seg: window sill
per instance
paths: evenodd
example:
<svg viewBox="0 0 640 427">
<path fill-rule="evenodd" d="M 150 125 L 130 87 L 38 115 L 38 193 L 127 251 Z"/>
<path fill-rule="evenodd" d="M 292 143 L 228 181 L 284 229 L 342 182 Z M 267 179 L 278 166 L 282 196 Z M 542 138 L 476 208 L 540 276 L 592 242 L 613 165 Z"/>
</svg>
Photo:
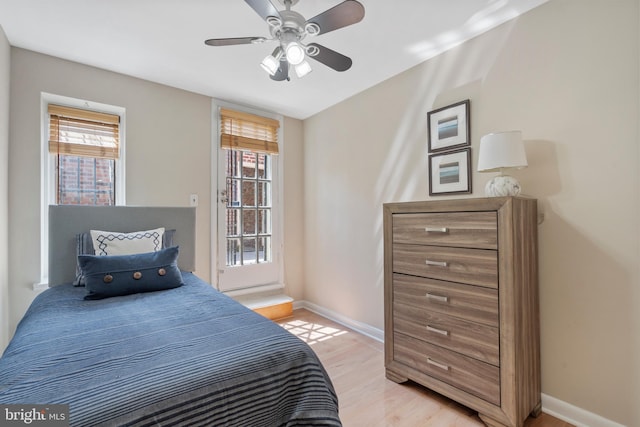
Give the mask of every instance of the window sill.
<svg viewBox="0 0 640 427">
<path fill-rule="evenodd" d="M 32 286 L 33 291 L 39 293 L 49 288 L 49 284 L 45 282 L 40 282 L 42 283 L 34 283 Z"/>
</svg>

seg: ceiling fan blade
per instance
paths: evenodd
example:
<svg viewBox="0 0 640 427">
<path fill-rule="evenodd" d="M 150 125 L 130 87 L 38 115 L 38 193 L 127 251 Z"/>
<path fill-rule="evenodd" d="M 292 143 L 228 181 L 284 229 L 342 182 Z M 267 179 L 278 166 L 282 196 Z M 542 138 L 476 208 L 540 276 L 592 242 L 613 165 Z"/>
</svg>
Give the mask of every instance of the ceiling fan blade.
<svg viewBox="0 0 640 427">
<path fill-rule="evenodd" d="M 248 5 L 266 21 L 268 17 L 272 16 L 275 17 L 280 18 L 280 14 L 278 10 L 271 2 L 270 0 L 244 0 Z"/>
<path fill-rule="evenodd" d="M 269 77 L 273 80 L 278 81 L 290 80 L 289 79 L 289 64 L 286 60 L 284 61 L 279 61 L 279 67 L 275 74 Z"/>
<path fill-rule="evenodd" d="M 352 60 L 348 57 L 316 43 L 309 43 L 306 48 L 317 49 L 318 53 L 312 56 L 308 56 L 339 72 L 348 70 L 352 65 Z"/>
<path fill-rule="evenodd" d="M 318 35 L 322 34 L 354 24 L 361 21 L 365 15 L 364 7 L 361 3 L 355 0 L 347 0 L 343 2 L 308 20 L 307 20 L 306 24 L 316 24 L 319 28 Z"/>
<path fill-rule="evenodd" d="M 237 38 L 221 38 L 211 39 L 205 40 L 205 44 L 212 46 L 222 46 L 237 45 L 246 44 L 259 43 L 267 40 L 263 37 L 241 37 Z"/>
</svg>

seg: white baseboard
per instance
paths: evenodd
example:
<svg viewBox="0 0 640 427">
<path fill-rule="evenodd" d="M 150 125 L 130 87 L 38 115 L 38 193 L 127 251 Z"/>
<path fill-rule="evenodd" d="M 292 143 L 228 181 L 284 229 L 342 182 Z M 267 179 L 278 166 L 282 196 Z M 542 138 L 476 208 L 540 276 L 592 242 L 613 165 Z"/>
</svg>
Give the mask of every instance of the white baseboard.
<svg viewBox="0 0 640 427">
<path fill-rule="evenodd" d="M 554 417 L 579 427 L 625 427 L 625 426 L 578 407 L 543 393 L 541 396 L 542 404 L 542 411 Z M 333 321 L 380 342 L 384 342 L 384 331 L 361 322 L 351 319 L 336 312 L 307 301 L 302 300 L 293 302 L 294 310 L 302 308 L 306 309 Z"/>
<path fill-rule="evenodd" d="M 625 426 L 583 409 L 543 393 L 541 397 L 543 412 L 574 425 L 577 427 L 625 427 Z"/>
<path fill-rule="evenodd" d="M 380 342 L 384 342 L 384 331 L 361 322 L 351 319 L 336 312 L 307 301 L 301 300 L 303 301 L 294 301 L 293 306 L 293 310 L 303 308 L 313 312 L 335 322 L 350 328 L 363 335 L 367 336 Z"/>
</svg>

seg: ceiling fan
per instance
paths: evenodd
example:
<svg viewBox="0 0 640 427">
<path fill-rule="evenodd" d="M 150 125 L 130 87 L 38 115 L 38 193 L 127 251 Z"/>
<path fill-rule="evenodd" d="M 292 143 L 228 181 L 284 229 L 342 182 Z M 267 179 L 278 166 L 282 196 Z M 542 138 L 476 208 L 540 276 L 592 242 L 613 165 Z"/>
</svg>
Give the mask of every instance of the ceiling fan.
<svg viewBox="0 0 640 427">
<path fill-rule="evenodd" d="M 224 46 L 263 43 L 269 41 L 278 41 L 278 46 L 261 63 L 262 68 L 269 73 L 271 79 L 278 81 L 289 80 L 289 67 L 293 67 L 299 79 L 311 71 L 311 67 L 306 58 L 311 58 L 337 71 L 346 71 L 352 66 L 352 60 L 348 57 L 316 43 L 303 44 L 303 40 L 307 37 L 316 36 L 360 22 L 364 16 L 364 6 L 356 0 L 347 0 L 307 20 L 300 14 L 291 10 L 291 6 L 297 4 L 299 0 L 278 0 L 285 6 L 286 10 L 278 10 L 270 0 L 244 0 L 268 24 L 271 38 L 259 37 L 218 38 L 205 40 L 205 44 L 212 46 Z"/>
</svg>

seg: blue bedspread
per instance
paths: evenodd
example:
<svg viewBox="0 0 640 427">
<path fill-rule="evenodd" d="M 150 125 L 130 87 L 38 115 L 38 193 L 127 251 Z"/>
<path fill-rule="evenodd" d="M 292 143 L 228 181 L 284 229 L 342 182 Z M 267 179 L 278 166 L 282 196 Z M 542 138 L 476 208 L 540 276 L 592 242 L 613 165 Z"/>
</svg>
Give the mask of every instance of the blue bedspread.
<svg viewBox="0 0 640 427">
<path fill-rule="evenodd" d="M 85 289 L 66 285 L 48 289 L 36 298 L 20 323 L 13 339 L 0 360 L 0 403 L 39 404 L 69 404 L 71 426 L 109 425 L 150 426 L 190 425 L 213 426 L 340 426 L 337 398 L 326 372 L 309 346 L 277 325 L 223 295 L 192 274 L 184 272 L 185 285 L 176 289 L 89 301 L 83 300 Z"/>
</svg>

